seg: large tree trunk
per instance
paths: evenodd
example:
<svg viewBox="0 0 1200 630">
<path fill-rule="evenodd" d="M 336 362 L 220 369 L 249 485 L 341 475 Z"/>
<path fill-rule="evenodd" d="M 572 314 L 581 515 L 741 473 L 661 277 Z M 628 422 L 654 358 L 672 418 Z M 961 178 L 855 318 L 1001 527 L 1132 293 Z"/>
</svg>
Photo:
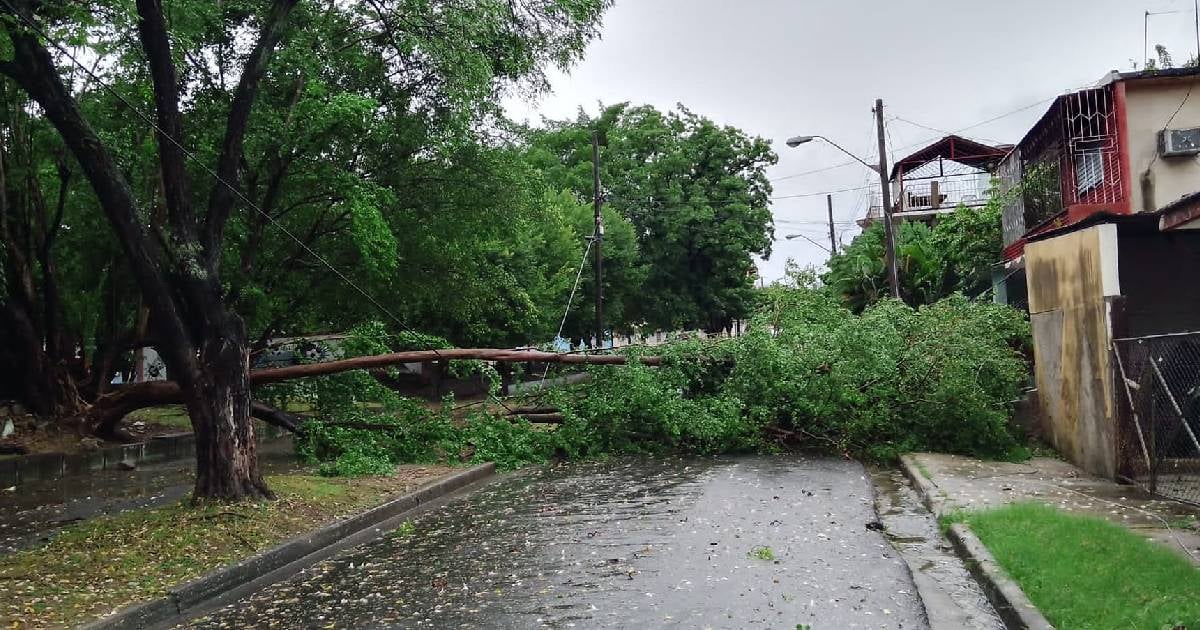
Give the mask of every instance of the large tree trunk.
<svg viewBox="0 0 1200 630">
<path fill-rule="evenodd" d="M 223 288 L 218 272 L 224 229 L 240 185 L 237 168 L 242 156 L 242 144 L 258 88 L 296 0 L 275 0 L 264 18 L 258 38 L 245 63 L 233 95 L 207 214 L 202 220 L 193 210 L 185 152 L 178 77 L 161 0 L 137 0 L 138 33 L 153 83 L 163 201 L 167 209 L 166 234 L 148 228 L 127 180 L 107 146 L 92 128 L 62 78 L 45 44 L 27 24 L 34 22 L 42 3 L 31 0 L 10 0 L 0 7 L 12 46 L 12 60 L 0 60 L 0 72 L 11 77 L 37 101 L 79 163 L 115 233 L 150 313 L 159 350 L 187 405 L 198 440 L 196 498 L 236 499 L 269 495 L 257 469 L 253 430 L 249 421 L 250 407 L 245 333 L 241 321 L 222 306 Z"/>
<path fill-rule="evenodd" d="M 195 375 L 195 386 L 184 392 L 186 405 L 196 436 L 197 477 L 193 497 L 237 501 L 246 498 L 268 498 L 273 496 L 259 473 L 254 426 L 250 420 L 251 402 L 249 379 L 249 353 L 241 320 L 227 314 L 224 325 L 225 335 L 211 335 L 201 350 L 200 373 Z"/>
</svg>

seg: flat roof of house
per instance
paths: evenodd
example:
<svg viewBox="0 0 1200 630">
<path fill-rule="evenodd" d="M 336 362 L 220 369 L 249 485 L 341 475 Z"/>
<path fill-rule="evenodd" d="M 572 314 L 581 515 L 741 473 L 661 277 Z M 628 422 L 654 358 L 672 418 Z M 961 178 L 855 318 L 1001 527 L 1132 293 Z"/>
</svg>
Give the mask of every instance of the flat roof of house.
<svg viewBox="0 0 1200 630">
<path fill-rule="evenodd" d="M 1096 87 L 1102 86 L 1117 81 L 1136 81 L 1167 78 L 1183 78 L 1200 76 L 1200 67 L 1177 67 L 1158 69 L 1123 72 L 1114 70 L 1100 79 Z"/>
<path fill-rule="evenodd" d="M 1119 225 L 1124 232 L 1126 230 L 1139 233 L 1155 233 L 1160 232 L 1159 221 L 1163 212 L 1159 211 L 1128 214 L 1102 211 L 1090 215 L 1074 223 L 1049 230 L 1027 237 L 1026 241 L 1032 243 L 1052 238 L 1098 225 L 1107 224 Z"/>
</svg>

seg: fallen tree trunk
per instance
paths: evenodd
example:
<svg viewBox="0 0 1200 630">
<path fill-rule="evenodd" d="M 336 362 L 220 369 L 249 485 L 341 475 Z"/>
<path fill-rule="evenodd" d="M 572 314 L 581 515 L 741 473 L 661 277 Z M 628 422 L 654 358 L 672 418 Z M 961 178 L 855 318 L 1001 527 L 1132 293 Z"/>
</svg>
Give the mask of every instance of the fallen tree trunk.
<svg viewBox="0 0 1200 630">
<path fill-rule="evenodd" d="M 380 368 L 405 363 L 421 363 L 450 360 L 481 360 L 505 362 L 559 363 L 581 365 L 623 365 L 628 362 L 626 357 L 621 355 L 578 355 L 547 352 L 497 349 L 454 349 L 412 351 L 353 358 L 327 362 L 258 370 L 250 372 L 250 381 L 254 386 L 298 378 L 326 375 L 351 370 Z M 661 365 L 661 357 L 641 357 L 639 362 L 649 366 Z"/>
<path fill-rule="evenodd" d="M 272 407 L 259 401 L 252 401 L 251 406 L 250 415 L 255 418 L 272 425 L 286 430 L 292 433 L 298 433 L 304 420 L 301 416 Z"/>
<path fill-rule="evenodd" d="M 556 407 L 517 407 L 510 410 L 510 415 L 547 414 L 559 413 L 559 409 Z"/>
<path fill-rule="evenodd" d="M 538 424 L 563 424 L 565 420 L 561 413 L 522 413 L 509 416 L 511 420 L 523 419 L 531 423 Z"/>
<path fill-rule="evenodd" d="M 182 395 L 177 385 L 168 381 L 140 383 L 135 385 L 122 387 L 111 393 L 100 397 L 86 413 L 87 425 L 95 435 L 107 439 L 122 441 L 128 441 L 132 438 L 117 428 L 121 420 L 131 412 L 148 407 L 182 403 Z M 298 431 L 303 422 L 302 417 L 275 408 L 258 401 L 252 401 L 251 416 L 294 433 Z"/>
<path fill-rule="evenodd" d="M 84 413 L 85 426 L 99 437 L 124 441 L 124 436 L 119 434 L 117 428 L 121 420 L 131 412 L 148 407 L 181 403 L 183 399 L 181 390 L 176 383 L 168 381 L 152 381 L 123 386 L 96 399 L 95 403 Z"/>
<path fill-rule="evenodd" d="M 411 351 L 361 357 L 319 363 L 254 370 L 249 373 L 249 383 L 255 386 L 295 379 L 328 375 L 353 370 L 382 368 L 405 363 L 422 363 L 453 360 L 481 360 L 505 362 L 561 363 L 579 365 L 622 365 L 628 362 L 627 357 L 620 355 L 587 355 L 503 349 L 453 349 Z M 125 385 L 99 398 L 83 415 L 84 423 L 99 437 L 113 437 L 118 435 L 117 428 L 121 420 L 128 414 L 139 409 L 183 402 L 182 391 L 174 381 L 151 381 Z M 262 420 L 295 432 L 302 422 L 299 416 L 278 410 L 261 403 L 253 403 L 252 414 Z M 661 357 L 648 356 L 637 359 L 644 365 L 656 366 L 661 364 Z"/>
</svg>

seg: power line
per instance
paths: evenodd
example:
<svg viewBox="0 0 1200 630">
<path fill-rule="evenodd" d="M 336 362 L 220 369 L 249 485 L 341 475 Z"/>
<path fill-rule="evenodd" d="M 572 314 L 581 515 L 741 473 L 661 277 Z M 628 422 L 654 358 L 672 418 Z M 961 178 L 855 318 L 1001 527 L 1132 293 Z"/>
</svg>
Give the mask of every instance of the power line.
<svg viewBox="0 0 1200 630">
<path fill-rule="evenodd" d="M 1058 98 L 1057 94 L 1021 107 L 950 132 L 928 128 L 939 133 L 954 135 L 994 122 L 1038 106 Z M 842 163 L 784 176 L 771 178 L 772 181 L 776 182 L 831 170 L 854 164 L 854 160 Z M 924 145 L 929 141 L 924 141 L 902 146 L 894 150 L 903 150 Z"/>
<path fill-rule="evenodd" d="M 588 243 L 582 256 L 572 289 L 569 295 L 567 303 L 556 334 L 555 339 L 561 339 L 570 312 L 574 297 L 578 289 L 583 271 L 585 267 L 592 245 L 596 242 L 596 234 L 587 239 Z M 539 384 L 539 388 L 543 387 L 551 365 L 547 362 Z"/>
<path fill-rule="evenodd" d="M 856 187 L 853 187 L 821 192 L 799 194 L 791 195 L 776 196 L 769 198 L 772 200 L 777 200 L 823 196 L 830 194 L 857 191 L 870 188 L 870 186 L 860 186 Z"/>
<path fill-rule="evenodd" d="M 99 77 L 52 37 L 35 22 L 16 9 L 8 0 L 1 0 L 9 10 L 74 64 L 86 73 L 89 77 L 142 119 L 159 134 L 182 152 L 186 158 L 192 161 L 216 181 L 230 190 L 237 198 L 263 216 L 276 228 L 296 243 L 304 251 L 318 261 L 365 298 L 380 311 L 389 317 L 402 328 L 414 334 L 421 334 L 405 324 L 405 323 L 371 295 L 291 232 L 276 219 L 260 208 L 236 187 L 223 179 L 205 163 L 178 141 L 160 128 L 156 122 L 134 105 L 114 88 Z M 436 349 L 431 349 L 435 356 L 441 356 Z"/>
<path fill-rule="evenodd" d="M 605 199 L 606 202 L 638 206 L 652 206 L 656 209 L 663 210 L 677 210 L 708 206 L 712 207 L 741 204 L 750 206 L 753 202 L 742 200 L 706 200 L 695 205 L 691 205 L 685 202 L 674 202 L 667 204 L 653 200 L 614 197 Z M 800 198 L 806 198 L 846 192 L 858 191 L 870 188 L 870 186 L 853 187 L 812 193 L 766 197 L 767 201 L 773 201 Z"/>
<path fill-rule="evenodd" d="M 777 182 L 832 170 L 852 165 L 858 164 L 858 162 L 852 160 L 825 167 L 810 170 L 784 176 L 778 177 L 770 178 L 773 182 Z"/>
<path fill-rule="evenodd" d="M 802 220 L 783 218 L 776 218 L 775 222 L 789 225 L 800 226 L 827 227 L 830 221 Z M 833 222 L 836 225 L 846 225 L 855 223 L 855 220 L 837 220 Z"/>
<path fill-rule="evenodd" d="M 1033 108 L 1059 98 L 1057 94 L 1016 109 L 993 117 L 977 123 L 959 129 L 951 133 L 956 134 L 988 124 L 1007 117 Z"/>
<path fill-rule="evenodd" d="M 957 135 L 953 132 L 944 130 L 919 123 L 900 116 L 892 116 L 891 119 L 895 121 L 906 123 L 913 126 L 945 135 Z M 994 140 L 986 138 L 978 138 L 993 144 L 1002 144 Z"/>
</svg>

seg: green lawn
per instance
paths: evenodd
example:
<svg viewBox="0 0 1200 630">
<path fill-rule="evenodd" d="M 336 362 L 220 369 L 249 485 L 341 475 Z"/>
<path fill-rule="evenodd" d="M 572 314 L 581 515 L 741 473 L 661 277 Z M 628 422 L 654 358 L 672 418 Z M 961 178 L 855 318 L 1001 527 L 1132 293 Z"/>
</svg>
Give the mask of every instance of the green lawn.
<svg viewBox="0 0 1200 630">
<path fill-rule="evenodd" d="M 1176 628 L 1200 630 L 1200 571 L 1177 553 L 1143 539 L 1121 527 L 1099 519 L 1071 515 L 1041 504 L 1016 504 L 993 510 L 955 514 L 951 519 L 966 522 L 1051 623 L 1060 630 L 1092 629 L 1169 630 Z"/>
<path fill-rule="evenodd" d="M 126 424 L 137 421 L 175 427 L 186 430 L 191 430 L 191 424 L 186 411 L 182 405 L 165 405 L 167 406 L 151 407 L 137 410 L 128 414 L 125 420 Z"/>
</svg>

